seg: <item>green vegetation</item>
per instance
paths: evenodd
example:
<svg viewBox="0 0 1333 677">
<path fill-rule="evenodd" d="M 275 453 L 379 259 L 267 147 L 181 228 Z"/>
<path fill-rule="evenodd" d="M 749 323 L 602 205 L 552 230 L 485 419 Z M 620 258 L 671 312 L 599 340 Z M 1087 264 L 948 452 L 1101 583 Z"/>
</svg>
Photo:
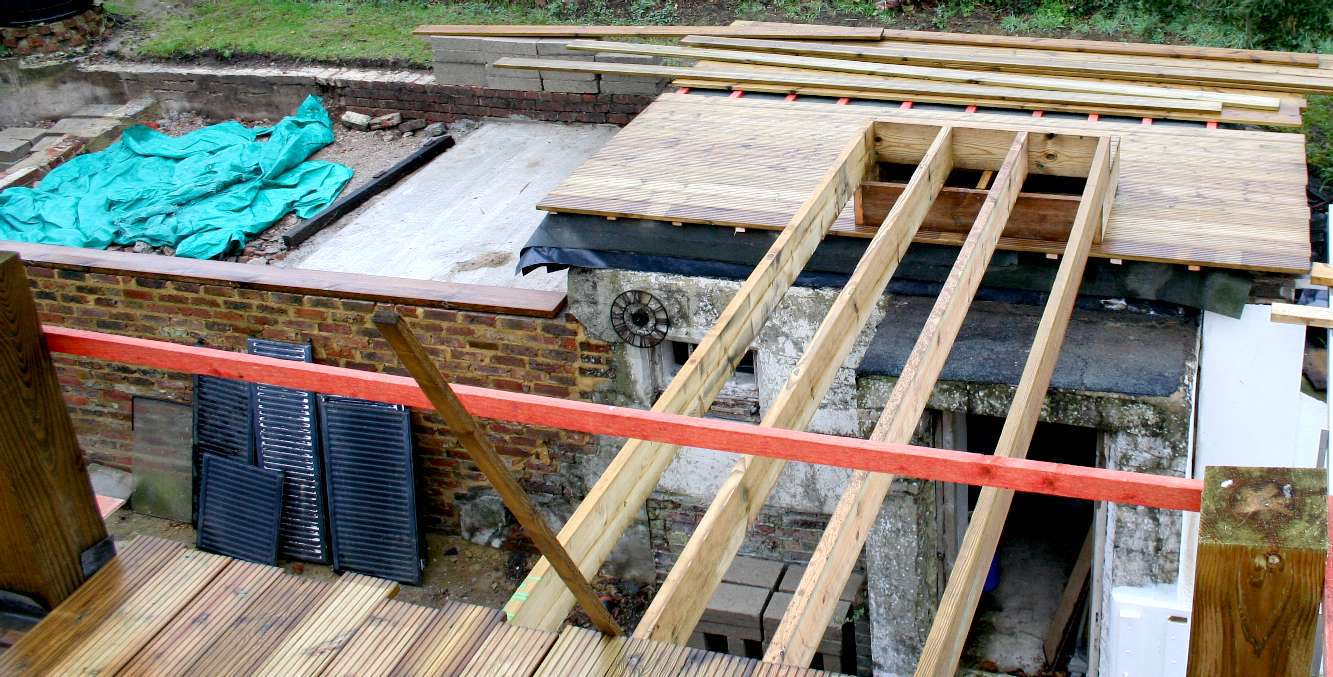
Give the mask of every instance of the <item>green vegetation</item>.
<svg viewBox="0 0 1333 677">
<path fill-rule="evenodd" d="M 1326 191 L 1333 189 L 1333 96 L 1326 95 L 1308 96 L 1309 105 L 1304 115 L 1308 162 L 1311 173 L 1320 181 Z"/>
<path fill-rule="evenodd" d="M 109 11 L 127 16 L 143 30 L 144 38 L 132 50 L 142 57 L 165 58 L 211 57 L 229 59 L 251 56 L 337 63 L 426 66 L 432 61 L 428 46 L 410 33 L 414 26 L 430 23 L 555 23 L 616 24 L 727 23 L 735 19 L 838 23 L 860 22 L 910 28 L 1062 36 L 1333 53 L 1333 0 L 902 0 L 898 4 L 868 0 L 731 0 L 720 2 L 673 0 L 516 0 L 493 2 L 478 0 L 197 0 L 176 13 L 136 16 L 129 0 L 106 0 Z M 1333 97 L 1311 97 L 1305 119 L 1311 172 L 1333 186 Z"/>
</svg>

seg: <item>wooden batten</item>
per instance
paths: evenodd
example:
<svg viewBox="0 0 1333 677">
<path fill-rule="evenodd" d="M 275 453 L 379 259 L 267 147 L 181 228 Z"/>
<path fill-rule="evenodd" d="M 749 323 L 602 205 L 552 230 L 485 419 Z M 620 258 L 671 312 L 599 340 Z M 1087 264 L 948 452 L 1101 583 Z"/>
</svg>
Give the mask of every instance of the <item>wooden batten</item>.
<svg viewBox="0 0 1333 677">
<path fill-rule="evenodd" d="M 874 163 L 873 128 L 868 122 L 843 139 L 841 151 L 822 173 L 816 189 L 808 195 L 761 261 L 653 406 L 654 411 L 700 416 L 707 411 L 772 311 L 788 290 Z M 585 576 L 594 576 L 674 458 L 679 447 L 633 439 L 625 444 L 560 531 L 559 539 Z M 573 605 L 573 598 L 543 557 L 527 576 L 505 608 L 512 622 L 529 627 L 551 630 L 558 629 Z"/>
</svg>

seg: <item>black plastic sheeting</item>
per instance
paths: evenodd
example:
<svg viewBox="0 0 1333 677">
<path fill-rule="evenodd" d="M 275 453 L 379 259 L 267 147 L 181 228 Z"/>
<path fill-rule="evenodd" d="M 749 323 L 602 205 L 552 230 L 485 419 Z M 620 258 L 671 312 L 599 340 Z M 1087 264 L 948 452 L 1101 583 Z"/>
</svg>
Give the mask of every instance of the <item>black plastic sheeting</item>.
<svg viewBox="0 0 1333 677">
<path fill-rule="evenodd" d="M 603 217 L 569 214 L 548 214 L 520 252 L 518 271 L 524 273 L 539 269 L 558 270 L 569 267 L 603 268 L 744 280 L 778 237 L 778 231 L 752 229 L 739 233 L 732 229 L 705 225 L 674 226 L 663 222 L 639 219 L 608 221 Z M 1165 303 L 1238 317 L 1249 295 L 1252 278 L 1244 272 L 1218 270 L 1186 271 L 1184 267 L 1149 262 L 1127 261 L 1115 266 L 1102 259 L 1089 260 L 1079 294 L 1090 299 L 1123 299 Z M 1059 265 L 1041 254 L 997 251 L 991 261 L 978 298 L 1043 304 Z M 958 248 L 917 243 L 908 250 L 889 285 L 890 294 L 935 295 L 956 260 Z M 843 286 L 863 254 L 869 239 L 831 236 L 820 244 L 795 282 L 801 286 Z"/>
<path fill-rule="evenodd" d="M 324 564 L 329 562 L 328 535 L 321 457 L 319 447 L 316 399 L 314 393 L 269 385 L 254 384 L 252 398 L 256 461 L 260 468 L 283 471 L 284 482 L 280 548 L 284 557 Z M 247 341 L 247 351 L 252 354 L 288 360 L 313 362 L 313 352 L 309 343 L 296 343 L 252 338 Z"/>
<path fill-rule="evenodd" d="M 414 458 L 409 411 L 402 406 L 320 394 L 319 401 L 321 439 L 325 456 L 334 567 L 339 570 L 353 571 L 410 584 L 420 584 L 423 563 L 414 478 Z"/>
<path fill-rule="evenodd" d="M 279 538 L 279 514 L 282 508 L 283 472 L 261 469 L 237 460 L 220 456 L 206 455 L 203 460 L 199 499 L 199 521 L 196 541 L 199 549 L 253 562 L 272 565 L 276 564 Z"/>
<path fill-rule="evenodd" d="M 213 377 L 198 376 L 194 378 L 192 471 L 195 520 L 197 524 L 199 486 L 203 460 L 206 455 L 226 457 L 252 465 L 254 458 L 254 445 L 252 428 L 253 412 L 251 403 L 252 391 L 249 383 Z"/>
</svg>

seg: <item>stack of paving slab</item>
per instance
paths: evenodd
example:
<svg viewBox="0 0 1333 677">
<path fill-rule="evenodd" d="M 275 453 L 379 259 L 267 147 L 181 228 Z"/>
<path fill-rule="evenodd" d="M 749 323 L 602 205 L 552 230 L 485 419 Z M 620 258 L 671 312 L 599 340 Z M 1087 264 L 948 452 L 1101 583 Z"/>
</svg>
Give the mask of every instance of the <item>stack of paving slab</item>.
<svg viewBox="0 0 1333 677">
<path fill-rule="evenodd" d="M 473 86 L 501 90 L 596 94 L 656 95 L 667 86 L 668 80 L 609 74 L 525 71 L 495 68 L 491 63 L 503 57 L 556 57 L 565 60 L 661 65 L 661 57 L 638 55 L 594 53 L 567 49 L 569 40 L 549 38 L 435 36 L 427 38 L 434 54 L 434 73 L 438 85 Z"/>
<path fill-rule="evenodd" d="M 17 127 L 0 130 L 0 188 L 16 185 L 30 185 L 55 166 L 80 152 L 96 152 L 104 149 L 116 141 L 125 129 L 136 121 L 155 116 L 158 110 L 156 101 L 150 97 L 143 97 L 124 104 L 90 104 L 64 117 L 49 128 Z"/>
<path fill-rule="evenodd" d="M 776 632 L 805 567 L 749 557 L 737 557 L 723 577 L 690 639 L 689 646 L 753 658 L 761 658 L 771 637 Z M 851 609 L 857 602 L 864 577 L 855 573 L 849 580 L 842 594 L 813 665 L 827 670 L 856 672 L 858 665 L 855 639 L 849 628 L 845 629 Z M 844 654 L 850 659 L 844 664 Z"/>
</svg>

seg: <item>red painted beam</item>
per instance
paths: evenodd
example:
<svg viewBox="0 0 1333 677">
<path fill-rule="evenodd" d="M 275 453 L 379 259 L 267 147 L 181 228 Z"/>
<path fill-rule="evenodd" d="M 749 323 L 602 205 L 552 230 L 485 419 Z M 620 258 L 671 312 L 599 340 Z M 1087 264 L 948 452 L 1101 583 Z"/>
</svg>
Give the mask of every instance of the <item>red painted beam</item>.
<svg viewBox="0 0 1333 677">
<path fill-rule="evenodd" d="M 779 429 L 719 420 L 684 416 L 459 385 L 453 387 L 469 412 L 475 416 L 601 435 L 617 436 L 912 477 L 1159 508 L 1199 511 L 1202 481 L 985 455 Z M 429 409 L 431 404 L 412 378 L 65 328 L 43 327 L 50 351 L 149 368 L 242 380 Z"/>
</svg>

